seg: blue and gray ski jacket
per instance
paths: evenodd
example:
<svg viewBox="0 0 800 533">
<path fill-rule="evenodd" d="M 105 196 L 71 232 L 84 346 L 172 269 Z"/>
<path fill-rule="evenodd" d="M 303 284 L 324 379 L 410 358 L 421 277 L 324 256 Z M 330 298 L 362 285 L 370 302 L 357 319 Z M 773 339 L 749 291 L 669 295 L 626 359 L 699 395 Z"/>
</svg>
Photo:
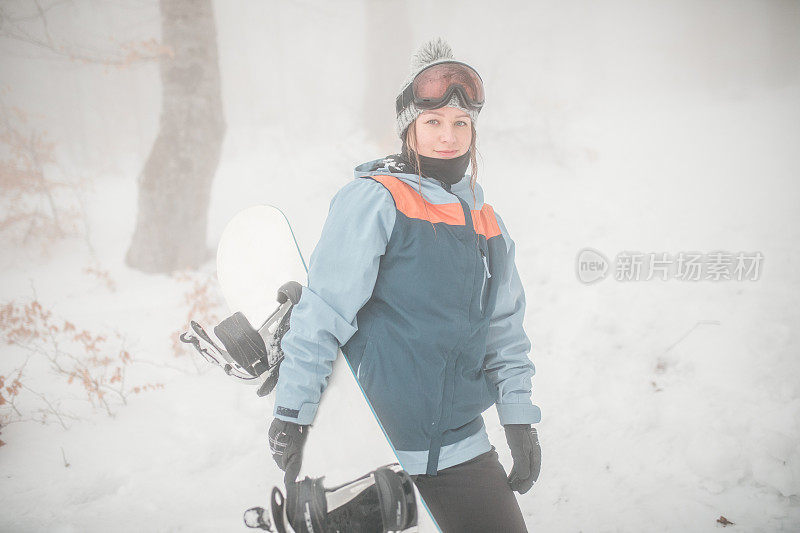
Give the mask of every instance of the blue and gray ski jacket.
<svg viewBox="0 0 800 533">
<path fill-rule="evenodd" d="M 411 474 L 435 475 L 437 471 L 470 459 L 491 449 L 481 413 L 495 403 L 502 424 L 537 423 L 541 417 L 539 408 L 531 403 L 531 379 L 535 367 L 528 357 L 531 345 L 523 327 L 525 296 L 514 260 L 514 245 L 500 217 L 483 200 L 483 190 L 476 184 L 474 200 L 467 175 L 449 191 L 437 180 L 397 171 L 388 158 L 356 166 L 355 179 L 340 189 L 334 197 L 319 241 L 311 257 L 307 285 L 292 312 L 290 329 L 281 342 L 285 355 L 276 389 L 275 417 L 301 424 L 311 424 L 340 346 L 347 358 L 393 446 L 404 469 Z"/>
</svg>

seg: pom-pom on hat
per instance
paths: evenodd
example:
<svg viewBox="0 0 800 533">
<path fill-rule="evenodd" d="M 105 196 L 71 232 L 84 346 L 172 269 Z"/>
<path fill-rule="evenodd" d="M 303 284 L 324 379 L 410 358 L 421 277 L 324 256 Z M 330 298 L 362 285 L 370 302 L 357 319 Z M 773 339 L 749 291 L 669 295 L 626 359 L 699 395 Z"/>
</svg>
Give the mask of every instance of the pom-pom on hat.
<svg viewBox="0 0 800 533">
<path fill-rule="evenodd" d="M 450 61 L 457 61 L 454 57 L 451 46 L 439 36 L 424 43 L 412 57 L 411 64 L 411 73 L 402 85 L 398 94 L 402 93 L 414 80 L 421 71 L 430 66 L 439 63 L 444 63 Z M 397 114 L 397 132 L 402 140 L 408 127 L 424 111 L 419 109 L 411 102 Z M 441 107 L 455 107 L 467 113 L 474 125 L 480 110 L 467 108 L 461 101 L 457 94 L 453 94 L 449 102 Z"/>
</svg>

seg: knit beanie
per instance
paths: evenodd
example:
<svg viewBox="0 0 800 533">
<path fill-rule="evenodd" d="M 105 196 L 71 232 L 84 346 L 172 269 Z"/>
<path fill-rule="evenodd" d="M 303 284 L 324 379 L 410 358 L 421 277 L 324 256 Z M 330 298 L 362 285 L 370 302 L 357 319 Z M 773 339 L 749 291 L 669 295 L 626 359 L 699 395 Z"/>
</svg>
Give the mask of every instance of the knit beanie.
<svg viewBox="0 0 800 533">
<path fill-rule="evenodd" d="M 411 73 L 400 88 L 399 95 L 409 86 L 420 72 L 431 65 L 451 61 L 455 61 L 452 50 L 448 43 L 439 37 L 425 42 L 413 56 L 411 62 Z M 407 128 L 424 110 L 418 109 L 412 102 L 397 114 L 397 132 L 402 140 Z M 473 124 L 475 123 L 480 110 L 468 109 L 461 101 L 458 94 L 453 94 L 449 102 L 441 107 L 453 107 L 461 110 L 468 114 Z"/>
</svg>

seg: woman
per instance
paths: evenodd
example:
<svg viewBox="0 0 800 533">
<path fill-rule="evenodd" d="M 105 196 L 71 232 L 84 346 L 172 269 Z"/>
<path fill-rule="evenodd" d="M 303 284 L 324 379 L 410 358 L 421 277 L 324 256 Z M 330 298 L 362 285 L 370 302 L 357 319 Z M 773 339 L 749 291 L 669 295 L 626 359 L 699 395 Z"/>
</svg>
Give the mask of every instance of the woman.
<svg viewBox="0 0 800 533">
<path fill-rule="evenodd" d="M 275 419 L 270 429 L 270 444 L 279 467 L 297 475 L 302 448 L 339 346 L 348 359 L 397 452 L 401 465 L 413 478 L 442 531 L 526 531 L 524 521 L 512 489 L 524 494 L 539 477 L 540 452 L 536 431 L 530 425 L 540 421 L 540 410 L 531 403 L 531 377 L 535 370 L 527 355 L 531 345 L 522 327 L 525 305 L 524 293 L 514 262 L 514 245 L 501 220 L 483 200 L 483 193 L 476 181 L 475 124 L 484 99 L 482 79 L 473 68 L 454 59 L 450 47 L 440 39 L 425 44 L 412 60 L 412 72 L 396 100 L 398 133 L 403 141 L 402 153 L 357 166 L 354 179 L 335 195 L 319 242 L 312 255 L 307 288 L 293 311 L 291 328 L 282 341 L 285 357 L 276 391 Z M 495 403 L 515 463 L 508 478 L 488 438 L 481 413 Z M 464 175 L 471 162 L 473 175 Z"/>
</svg>

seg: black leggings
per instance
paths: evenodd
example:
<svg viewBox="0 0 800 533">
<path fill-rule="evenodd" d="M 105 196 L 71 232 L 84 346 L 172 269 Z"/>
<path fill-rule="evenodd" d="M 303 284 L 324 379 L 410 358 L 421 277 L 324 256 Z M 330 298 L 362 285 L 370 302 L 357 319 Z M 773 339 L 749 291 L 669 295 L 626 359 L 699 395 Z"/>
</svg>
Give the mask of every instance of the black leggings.
<svg viewBox="0 0 800 533">
<path fill-rule="evenodd" d="M 484 532 L 521 533 L 527 531 L 522 514 L 514 494 L 507 483 L 507 477 L 493 446 L 492 450 L 461 464 L 439 471 L 436 476 L 420 475 L 411 476 L 436 521 L 444 533 L 459 532 Z"/>
</svg>

